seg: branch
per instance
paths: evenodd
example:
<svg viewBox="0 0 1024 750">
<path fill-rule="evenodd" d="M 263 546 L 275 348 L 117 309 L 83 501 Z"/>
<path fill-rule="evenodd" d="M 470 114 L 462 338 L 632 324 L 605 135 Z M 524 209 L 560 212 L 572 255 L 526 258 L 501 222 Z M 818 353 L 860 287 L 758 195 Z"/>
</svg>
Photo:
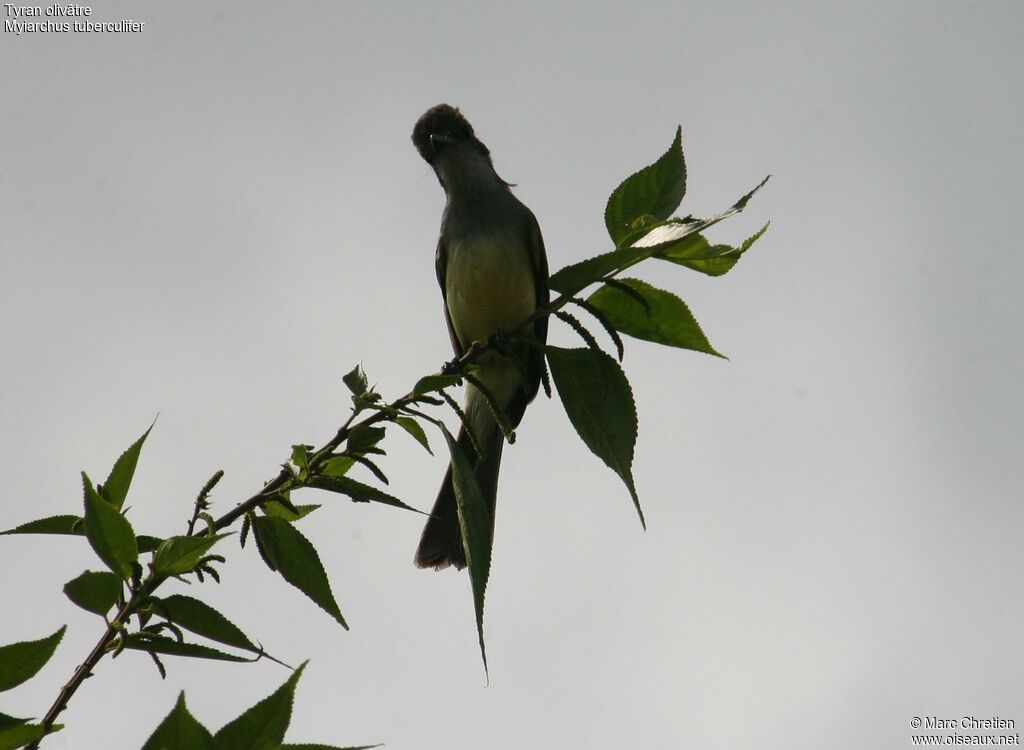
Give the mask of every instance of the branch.
<svg viewBox="0 0 1024 750">
<path fill-rule="evenodd" d="M 110 645 L 123 630 L 131 616 L 142 601 L 146 599 L 159 582 L 152 575 L 135 591 L 131 597 L 118 611 L 116 615 L 108 624 L 104 633 L 86 658 L 76 669 L 68 683 L 61 688 L 56 699 L 47 712 L 41 722 L 47 733 L 51 730 L 57 718 L 67 706 L 68 702 L 85 680 L 92 675 L 92 671 L 109 649 Z M 27 750 L 37 750 L 41 742 L 48 734 L 27 745 Z"/>
</svg>

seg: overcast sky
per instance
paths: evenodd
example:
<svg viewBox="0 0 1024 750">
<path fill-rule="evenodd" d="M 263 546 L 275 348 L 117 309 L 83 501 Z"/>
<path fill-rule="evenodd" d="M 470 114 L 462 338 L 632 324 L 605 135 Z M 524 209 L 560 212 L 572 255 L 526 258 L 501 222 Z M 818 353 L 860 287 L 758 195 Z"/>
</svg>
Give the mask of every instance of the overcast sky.
<svg viewBox="0 0 1024 750">
<path fill-rule="evenodd" d="M 118 454 L 160 414 L 138 469 L 128 515 L 139 533 L 181 534 L 197 490 L 217 468 L 227 473 L 212 497 L 220 513 L 260 488 L 297 442 L 323 443 L 347 414 L 342 375 L 360 360 L 382 393 L 393 398 L 451 356 L 432 264 L 444 194 L 408 139 L 417 116 L 438 101 L 460 106 L 543 228 L 552 269 L 610 248 L 602 218 L 606 197 L 622 178 L 662 154 L 681 123 L 690 181 L 682 213 L 713 214 L 773 173 L 745 213 L 713 230 L 712 239 L 736 243 L 771 219 L 771 229 L 729 275 L 716 279 L 653 262 L 638 275 L 683 297 L 726 360 L 630 340 L 624 365 L 635 390 L 640 427 L 634 471 L 650 529 L 644 534 L 622 483 L 578 441 L 557 400 L 537 399 L 505 454 L 486 619 L 491 684 L 481 670 L 468 576 L 413 568 L 421 516 L 312 492 L 294 499 L 326 505 L 299 527 L 318 545 L 350 633 L 231 541 L 222 582 L 186 590 L 213 603 L 285 662 L 313 658 L 298 687 L 291 742 L 386 743 L 388 748 L 909 748 L 913 716 L 1024 718 L 1022 439 L 1024 272 L 1019 237 L 1024 6 L 1017 2 L 601 4 L 589 3 L 100 3 L 93 5 L 92 21 L 144 20 L 141 33 L 1 34 L 2 102 L 0 333 L 0 528 L 81 508 L 80 470 L 101 481 Z M 164 682 L 143 654 L 104 661 L 61 719 L 68 727 L 45 746 L 139 748 L 184 688 L 193 713 L 214 730 L 277 687 L 289 675 L 281 666 L 172 661 Z M 0 697 L 0 712 L 39 717 L 102 631 L 102 622 L 66 601 L 60 586 L 99 563 L 81 540 L 52 537 L 0 537 L 0 643 L 37 638 L 69 624 L 55 659 L 31 682 Z M 435 458 L 398 432 L 384 442 L 393 493 L 426 511 L 444 474 L 443 442 L 434 434 Z M 556 324 L 551 341 L 576 346 L 573 333 Z"/>
</svg>

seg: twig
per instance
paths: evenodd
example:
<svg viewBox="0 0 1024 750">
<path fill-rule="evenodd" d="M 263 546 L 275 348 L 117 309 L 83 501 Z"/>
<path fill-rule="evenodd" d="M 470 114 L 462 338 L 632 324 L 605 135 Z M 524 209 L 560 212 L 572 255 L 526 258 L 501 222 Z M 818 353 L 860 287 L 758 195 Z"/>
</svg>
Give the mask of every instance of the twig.
<svg viewBox="0 0 1024 750">
<path fill-rule="evenodd" d="M 68 683 L 63 686 L 41 722 L 42 726 L 48 733 L 73 696 L 107 652 L 110 645 L 125 628 L 130 618 L 143 603 L 167 578 L 150 573 L 134 591 L 128 601 L 120 608 L 86 658 L 76 669 Z M 311 466 L 333 453 L 356 427 L 369 426 L 384 421 L 393 421 L 402 409 L 417 403 L 421 399 L 412 390 L 384 407 L 377 407 L 373 414 L 354 424 L 359 409 L 355 410 L 325 445 L 314 453 L 310 461 Z M 272 499 L 294 482 L 296 488 L 304 486 L 288 468 L 284 468 L 260 490 L 213 522 L 211 532 L 216 532 L 228 527 L 248 513 Z M 485 352 L 493 348 L 492 342 L 473 342 L 466 352 L 445 369 L 445 374 L 461 374 Z M 573 296 L 564 294 L 538 309 L 510 333 L 525 331 L 538 320 L 564 307 Z M 219 471 L 204 487 L 197 498 L 193 515 L 188 526 L 188 533 L 192 536 L 195 524 L 206 506 L 206 496 L 223 474 Z M 37 750 L 45 735 L 29 745 L 27 750 Z"/>
</svg>

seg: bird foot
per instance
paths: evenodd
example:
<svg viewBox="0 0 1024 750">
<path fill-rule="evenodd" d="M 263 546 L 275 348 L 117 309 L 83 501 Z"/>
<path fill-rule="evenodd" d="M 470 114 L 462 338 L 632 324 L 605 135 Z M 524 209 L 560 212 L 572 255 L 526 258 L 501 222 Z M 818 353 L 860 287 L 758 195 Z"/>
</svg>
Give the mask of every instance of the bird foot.
<svg viewBox="0 0 1024 750">
<path fill-rule="evenodd" d="M 492 335 L 488 339 L 486 343 L 488 347 L 502 354 L 508 354 L 510 345 L 512 338 L 507 332 L 502 329 L 496 329 Z"/>
</svg>

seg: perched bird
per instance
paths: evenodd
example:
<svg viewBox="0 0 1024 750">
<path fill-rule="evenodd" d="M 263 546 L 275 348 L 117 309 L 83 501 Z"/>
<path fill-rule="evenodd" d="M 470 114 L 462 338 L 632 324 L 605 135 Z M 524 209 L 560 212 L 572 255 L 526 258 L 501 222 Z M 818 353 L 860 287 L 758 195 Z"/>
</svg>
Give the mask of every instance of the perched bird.
<svg viewBox="0 0 1024 750">
<path fill-rule="evenodd" d="M 462 356 L 474 341 L 486 341 L 496 333 L 513 331 L 549 300 L 547 259 L 539 226 L 531 210 L 518 200 L 494 169 L 489 150 L 476 136 L 471 125 L 457 108 L 441 103 L 420 116 L 411 137 L 418 152 L 433 169 L 447 196 L 436 253 L 436 267 L 450 339 L 456 356 Z M 506 354 L 491 349 L 478 359 L 475 375 L 504 409 L 513 428 L 519 424 L 528 403 L 537 395 L 543 364 L 542 348 L 547 336 L 547 320 L 545 316 L 532 324 L 529 334 L 540 347 L 513 341 Z M 480 390 L 467 382 L 464 410 L 483 457 L 478 455 L 463 425 L 457 441 L 471 464 L 490 513 L 493 528 L 498 476 L 504 437 Z M 466 567 L 450 465 L 425 528 L 414 561 L 420 568 Z"/>
</svg>

